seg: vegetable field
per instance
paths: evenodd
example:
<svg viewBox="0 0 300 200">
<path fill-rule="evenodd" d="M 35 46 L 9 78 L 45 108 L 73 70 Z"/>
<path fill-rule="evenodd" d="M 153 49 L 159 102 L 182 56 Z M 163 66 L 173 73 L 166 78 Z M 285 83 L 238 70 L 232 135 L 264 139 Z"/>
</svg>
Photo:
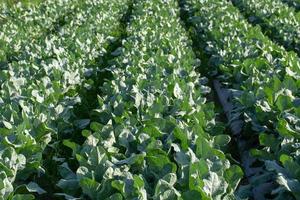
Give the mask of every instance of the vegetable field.
<svg viewBox="0 0 300 200">
<path fill-rule="evenodd" d="M 64 200 L 231 200 L 262 199 L 279 200 L 300 200 L 300 0 L 93 0 L 46 0 L 24 1 L 2 0 L 0 4 L 0 200 Z"/>
</svg>

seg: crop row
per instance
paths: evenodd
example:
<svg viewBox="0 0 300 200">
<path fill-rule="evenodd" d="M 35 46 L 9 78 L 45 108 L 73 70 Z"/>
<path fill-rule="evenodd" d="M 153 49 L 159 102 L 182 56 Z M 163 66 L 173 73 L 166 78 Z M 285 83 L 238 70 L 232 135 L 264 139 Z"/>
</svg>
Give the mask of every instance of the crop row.
<svg viewBox="0 0 300 200">
<path fill-rule="evenodd" d="M 93 42 L 93 38 L 97 38 L 100 40 L 105 40 L 101 38 L 98 38 L 102 36 L 97 35 L 101 28 L 94 27 L 91 23 L 95 20 L 91 17 L 96 17 L 95 19 L 99 21 L 101 18 L 99 15 L 99 10 L 103 3 L 103 0 L 94 0 L 92 1 L 84 1 L 77 7 L 77 11 L 69 22 L 63 26 L 62 26 L 55 32 L 51 34 L 46 34 L 40 37 L 35 41 L 26 43 L 20 48 L 20 52 L 15 56 L 14 61 L 10 63 L 12 65 L 16 63 L 28 62 L 38 64 L 41 62 L 46 62 L 54 58 L 54 59 L 59 57 L 63 58 L 64 57 L 60 54 L 64 54 L 64 49 L 68 48 L 71 53 L 76 55 L 79 58 L 79 54 L 82 53 L 82 57 L 80 59 L 71 58 L 72 61 L 77 62 L 83 62 L 84 65 L 88 60 L 92 60 L 96 57 L 105 52 L 104 50 L 98 52 L 97 49 L 102 48 L 102 42 L 99 44 L 92 44 L 98 46 L 90 49 L 88 45 Z M 84 31 L 90 31 L 87 33 L 91 36 L 90 40 L 85 34 L 84 36 Z M 105 25 L 107 26 L 106 21 L 104 21 Z M 73 51 L 71 51 L 73 47 Z M 87 45 L 86 47 L 83 46 Z"/>
<path fill-rule="evenodd" d="M 19 56 L 19 54 L 26 49 L 27 49 L 27 45 L 36 42 L 43 36 L 47 36 L 48 32 L 54 31 L 58 28 L 64 23 L 72 19 L 71 13 L 76 14 L 83 10 L 87 7 L 84 2 L 69 0 L 53 0 L 49 1 L 43 1 L 40 5 L 30 6 L 25 6 L 20 3 L 10 7 L 4 6 L 7 4 L 3 4 L 1 8 L 2 8 L 1 13 L 3 13 L 1 26 L 0 41 L 1 48 L 0 52 L 0 56 L 2 64 L 7 61 L 10 62 L 17 59 L 14 57 Z M 89 8 L 92 4 L 88 4 Z"/>
<path fill-rule="evenodd" d="M 272 38 L 284 46 L 289 50 L 293 50 L 299 54 L 300 52 L 300 13 L 295 12 L 294 8 L 290 7 L 279 0 L 266 0 L 262 1 L 258 0 L 232 0 L 235 5 L 240 8 L 242 12 L 246 14 L 251 22 L 259 24 L 264 28 L 266 33 Z"/>
<path fill-rule="evenodd" d="M 210 58 L 210 65 L 213 70 L 217 69 L 218 73 L 217 78 L 232 91 L 234 109 L 230 114 L 230 122 L 240 117 L 244 122 L 242 136 L 247 142 L 239 148 L 247 154 L 249 150 L 248 145 L 257 137 L 260 144 L 258 148 L 251 150 L 251 155 L 259 159 L 263 164 L 251 166 L 251 160 L 244 160 L 243 166 L 252 188 L 252 193 L 257 200 L 266 198 L 265 194 L 269 193 L 278 198 L 288 198 L 299 197 L 299 170 L 299 156 L 298 152 L 300 112 L 299 101 L 299 86 L 300 64 L 299 59 L 295 53 L 286 51 L 281 47 L 270 41 L 261 31 L 259 27 L 252 27 L 232 4 L 224 0 L 206 0 L 200 1 L 194 0 L 182 1 L 190 15 L 189 21 L 195 29 L 194 33 L 206 43 L 203 47 Z"/>
<path fill-rule="evenodd" d="M 180 22 L 178 1 L 168 0 L 133 0 L 133 12 L 126 31 L 127 38 L 122 41 L 122 46 L 112 53 L 113 62 L 105 60 L 115 42 L 120 39 L 122 19 L 129 9 L 131 0 L 98 0 L 86 1 L 53 0 L 44 2 L 37 6 L 23 7 L 19 4 L 12 8 L 4 7 L 0 12 L 0 22 L 4 31 L 0 33 L 0 161 L 0 199 L 34 199 L 33 194 L 19 194 L 30 192 L 40 194 L 47 192 L 36 183 L 47 170 L 45 157 L 56 163 L 61 177 L 55 177 L 50 183 L 58 181 L 55 190 L 60 192 L 51 197 L 71 199 L 81 198 L 98 199 L 225 199 L 254 198 L 259 199 L 271 198 L 300 199 L 300 160 L 299 156 L 300 108 L 300 61 L 295 52 L 289 52 L 269 39 L 260 28 L 251 26 L 235 6 L 226 0 L 179 0 L 180 4 L 187 15 L 186 23 L 191 27 L 191 36 L 209 60 L 201 65 L 194 52 L 186 31 Z M 262 25 L 264 31 L 269 30 L 267 34 L 286 47 L 299 53 L 299 18 L 295 10 L 278 1 L 232 0 L 251 20 Z M 224 133 L 225 126 L 217 121 L 213 103 L 205 98 L 207 94 L 212 95 L 211 89 L 206 86 L 208 80 L 196 73 L 196 67 L 208 68 L 214 78 L 218 79 L 230 94 L 233 110 L 227 113 L 229 124 L 241 120 L 243 125 L 237 129 L 241 132 L 233 136 L 237 142 L 242 164 L 249 184 L 237 187 L 243 175 L 241 168 L 229 162 L 230 155 L 226 154 L 231 138 Z M 76 119 L 74 106 L 81 105 L 85 94 L 80 94 L 82 87 L 88 92 L 94 92 L 95 86 L 91 77 L 106 71 L 111 72 L 112 80 L 104 82 L 97 100 L 99 107 L 90 113 L 90 119 Z M 65 148 L 71 148 L 74 155 L 70 158 L 59 153 L 62 141 Z M 56 152 L 54 156 L 46 155 L 49 148 Z M 78 129 L 82 130 L 82 136 L 76 135 Z M 83 142 L 73 139 L 80 136 Z"/>
<path fill-rule="evenodd" d="M 66 139 L 65 144 L 73 149 L 73 154 L 79 162 L 79 167 L 75 173 L 70 170 L 66 162 L 61 167 L 61 174 L 63 178 L 58 184 L 68 195 L 74 195 L 74 188 L 81 188 L 83 193 L 91 199 L 211 199 L 234 198 L 233 193 L 243 174 L 239 167 L 230 164 L 222 150 L 230 142 L 230 137 L 218 131 L 212 103 L 207 102 L 204 95 L 211 90 L 203 84 L 206 78 L 200 78 L 194 69 L 198 62 L 193 52 L 185 30 L 180 22 L 178 4 L 172 0 L 146 0 L 134 2 L 131 21 L 127 29 L 128 38 L 124 40 L 121 55 L 115 59 L 116 64 L 108 68 L 113 73 L 113 80 L 104 84 L 102 88 L 102 97 L 98 96 L 99 108 L 92 112 L 99 119 L 90 124 L 91 130 L 83 130 L 82 135 L 87 138 L 82 146 Z M 72 188 L 66 183 L 73 183 Z"/>
<path fill-rule="evenodd" d="M 77 85 L 80 85 L 85 77 L 89 75 L 91 71 L 87 68 L 94 63 L 96 59 L 106 53 L 106 48 L 118 31 L 119 26 L 119 22 L 127 8 L 127 1 L 115 0 L 108 2 L 100 0 L 88 1 L 92 9 L 85 9 L 89 15 L 81 15 L 86 17 L 85 22 L 75 30 L 72 24 L 66 26 L 62 29 L 64 32 L 50 38 L 41 39 L 30 47 L 25 59 L 8 64 L 8 68 L 0 72 L 1 81 L 0 96 L 0 120 L 1 124 L 0 147 L 0 199 L 12 198 L 14 194 L 25 187 L 28 191 L 42 193 L 45 191 L 38 189 L 36 183 L 32 182 L 26 185 L 21 185 L 20 183 L 37 173 L 44 174 L 42 163 L 42 154 L 44 149 L 50 142 L 55 143 L 56 138 L 59 138 L 58 132 L 65 134 L 72 132 L 72 127 L 69 122 L 73 113 L 72 109 L 74 104 L 80 101 L 76 89 Z M 33 199 L 32 195 L 23 196 L 18 194 L 13 198 L 24 198 Z M 18 187 L 13 187 L 16 177 L 19 183 Z"/>
</svg>

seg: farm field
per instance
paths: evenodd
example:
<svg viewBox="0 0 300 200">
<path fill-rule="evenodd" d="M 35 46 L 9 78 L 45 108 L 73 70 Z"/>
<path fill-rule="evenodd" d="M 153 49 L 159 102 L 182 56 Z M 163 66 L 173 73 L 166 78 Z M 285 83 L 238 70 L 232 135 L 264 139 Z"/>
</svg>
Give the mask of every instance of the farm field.
<svg viewBox="0 0 300 200">
<path fill-rule="evenodd" d="M 265 199 L 278 200 L 300 200 L 300 17 L 298 0 L 109 0 L 19 0 L 2 0 L 0 4 L 0 200 L 64 200 L 228 200 Z"/>
</svg>

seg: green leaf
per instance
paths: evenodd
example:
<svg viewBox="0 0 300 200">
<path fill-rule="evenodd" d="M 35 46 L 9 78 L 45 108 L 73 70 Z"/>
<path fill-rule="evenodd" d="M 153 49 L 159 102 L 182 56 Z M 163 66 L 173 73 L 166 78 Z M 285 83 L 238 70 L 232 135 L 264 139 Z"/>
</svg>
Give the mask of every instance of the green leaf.
<svg viewBox="0 0 300 200">
<path fill-rule="evenodd" d="M 100 184 L 96 182 L 96 181 L 89 178 L 82 178 L 80 181 L 80 185 L 84 194 L 88 195 L 92 200 L 96 200 L 97 199 L 97 195 L 100 190 Z"/>
<path fill-rule="evenodd" d="M 209 172 L 209 169 L 207 164 L 205 160 L 204 159 L 200 159 L 200 160 L 194 163 L 191 163 L 189 167 L 189 188 L 190 190 L 194 190 L 201 191 L 201 189 L 204 185 L 203 178 L 207 176 Z"/>
<path fill-rule="evenodd" d="M 44 97 L 40 95 L 39 91 L 35 90 L 32 90 L 32 93 L 31 93 L 34 98 L 35 96 L 36 101 L 40 103 L 43 103 L 44 101 Z"/>
<path fill-rule="evenodd" d="M 69 140 L 63 140 L 63 144 L 68 147 L 72 149 L 73 153 L 74 156 L 77 152 L 78 150 L 79 152 L 80 146 L 79 145 L 74 142 L 73 142 Z"/>
<path fill-rule="evenodd" d="M 164 176 L 165 174 L 175 172 L 177 167 L 176 166 L 174 163 L 172 163 L 166 153 L 160 150 L 154 149 L 156 150 L 149 150 L 146 157 L 146 164 L 149 166 L 147 166 L 152 173 L 160 174 Z"/>
<path fill-rule="evenodd" d="M 91 131 L 87 130 L 83 130 L 82 132 L 82 136 L 86 137 L 86 138 L 90 136 L 92 133 Z"/>
<path fill-rule="evenodd" d="M 207 179 L 203 179 L 204 185 L 204 191 L 210 196 L 214 199 L 219 199 L 222 195 L 226 193 L 226 190 L 228 186 L 226 182 L 221 179 L 215 172 L 209 172 L 209 175 Z"/>
<path fill-rule="evenodd" d="M 35 199 L 34 195 L 28 194 L 17 194 L 13 196 L 12 200 L 34 200 Z"/>
<path fill-rule="evenodd" d="M 140 165 L 142 164 L 144 160 L 145 154 L 138 154 L 136 155 L 134 154 L 132 155 L 128 158 L 117 162 L 116 164 L 119 165 L 128 164 L 126 165 L 131 165 L 135 164 Z"/>
<path fill-rule="evenodd" d="M 276 101 L 276 104 L 280 111 L 283 112 L 283 111 L 292 107 L 292 98 L 288 96 L 284 95 L 279 95 Z"/>
<path fill-rule="evenodd" d="M 111 195 L 110 197 L 105 199 L 106 200 L 123 200 L 123 198 L 122 194 L 118 193 Z"/>
<path fill-rule="evenodd" d="M 290 126 L 286 120 L 282 119 L 281 118 L 278 122 L 277 127 L 278 128 L 276 128 L 280 135 L 282 135 L 284 137 L 290 138 L 294 137 L 298 139 L 300 139 L 300 134 L 293 130 Z"/>
<path fill-rule="evenodd" d="M 199 137 L 196 142 L 197 146 L 196 149 L 196 153 L 198 157 L 203 158 L 208 158 L 212 155 L 212 151 L 213 151 L 207 139 Z"/>
<path fill-rule="evenodd" d="M 175 84 L 174 88 L 173 93 L 175 97 L 176 98 L 182 100 L 183 98 L 183 93 L 178 83 L 175 83 Z"/>
<path fill-rule="evenodd" d="M 201 200 L 202 198 L 202 196 L 200 192 L 193 190 L 189 191 L 184 192 L 182 196 L 183 200 Z"/>
<path fill-rule="evenodd" d="M 86 128 L 90 123 L 90 119 L 80 119 L 82 120 L 78 120 L 74 121 L 74 124 L 77 128 L 82 129 Z"/>
<path fill-rule="evenodd" d="M 124 194 L 125 192 L 125 183 L 123 181 L 119 180 L 114 180 L 113 182 L 112 180 L 111 186 L 116 189 L 120 192 L 122 193 L 120 194 Z"/>
<path fill-rule="evenodd" d="M 74 193 L 75 194 L 74 192 L 78 189 L 79 189 L 79 187 L 78 180 L 76 179 L 60 179 L 56 185 L 64 191 L 70 193 L 70 194 Z"/>
<path fill-rule="evenodd" d="M 288 191 L 293 192 L 293 194 L 297 196 L 297 198 L 300 194 L 300 182 L 298 180 L 294 179 L 289 179 L 283 175 L 279 175 L 277 179 L 277 181 L 279 184 L 284 186 Z"/>
<path fill-rule="evenodd" d="M 58 188 L 59 187 L 69 194 L 75 194 L 74 191 L 79 188 L 79 183 L 76 175 L 69 167 L 67 163 L 62 163 L 64 164 L 60 165 L 58 170 L 60 174 L 63 178 L 62 180 L 61 178 L 57 184 Z"/>
<path fill-rule="evenodd" d="M 225 179 L 232 189 L 232 190 L 236 190 L 237 187 L 240 181 L 243 177 L 244 174 L 242 170 L 239 166 L 235 165 L 232 166 L 228 169 L 225 171 L 224 177 Z"/>
<path fill-rule="evenodd" d="M 286 170 L 288 171 L 289 175 L 295 178 L 300 179 L 300 165 L 296 162 L 294 161 L 292 157 L 284 154 L 283 153 L 280 157 L 280 160 Z"/>
<path fill-rule="evenodd" d="M 9 129 L 9 130 L 13 128 L 12 124 L 10 122 L 4 121 L 3 122 L 4 126 L 8 129 Z"/>
<path fill-rule="evenodd" d="M 1 196 L 0 197 L 3 196 L 4 198 L 4 199 L 8 197 L 14 190 L 13 186 L 11 182 L 8 178 L 6 174 L 4 173 L 6 172 L 1 171 L 2 169 L 1 170 L 1 165 L 0 165 L 0 192 Z"/>
<path fill-rule="evenodd" d="M 40 187 L 37 183 L 33 182 L 30 182 L 30 183 L 26 185 L 27 190 L 30 192 L 34 192 L 39 194 L 43 194 L 47 192 L 46 191 Z"/>
<path fill-rule="evenodd" d="M 230 136 L 226 135 L 218 135 L 214 137 L 214 144 L 221 147 L 225 146 L 229 143 L 231 139 Z"/>
<path fill-rule="evenodd" d="M 274 155 L 270 153 L 265 150 L 251 149 L 250 152 L 251 156 L 265 160 L 274 160 L 275 158 L 275 156 Z"/>
<path fill-rule="evenodd" d="M 188 141 L 187 134 L 183 131 L 177 127 L 176 127 L 173 132 L 175 138 L 179 139 L 180 141 L 180 142 L 182 149 L 186 151 L 188 148 Z"/>
<path fill-rule="evenodd" d="M 90 128 L 93 129 L 91 130 L 95 132 L 100 131 L 102 130 L 103 126 L 102 124 L 96 122 L 92 122 L 90 125 Z"/>
<path fill-rule="evenodd" d="M 173 173 L 165 175 L 162 179 L 161 178 L 158 182 L 155 188 L 155 190 L 154 199 L 169 200 L 176 199 L 181 196 L 180 193 L 172 186 L 177 182 L 177 178 L 176 174 Z"/>
<path fill-rule="evenodd" d="M 140 176 L 136 175 L 135 174 L 133 178 L 134 182 L 134 187 L 138 189 L 139 189 L 143 188 L 145 184 L 143 178 Z"/>
<path fill-rule="evenodd" d="M 145 127 L 141 130 L 141 132 L 145 133 L 154 138 L 157 138 L 162 136 L 162 132 L 155 126 L 150 124 L 149 125 L 145 125 L 147 126 Z"/>
<path fill-rule="evenodd" d="M 263 145 L 267 147 L 270 147 L 272 151 L 276 152 L 278 148 L 279 144 L 280 146 L 280 142 L 277 138 L 276 139 L 274 135 L 262 133 L 259 136 L 259 140 L 261 145 Z"/>
</svg>

